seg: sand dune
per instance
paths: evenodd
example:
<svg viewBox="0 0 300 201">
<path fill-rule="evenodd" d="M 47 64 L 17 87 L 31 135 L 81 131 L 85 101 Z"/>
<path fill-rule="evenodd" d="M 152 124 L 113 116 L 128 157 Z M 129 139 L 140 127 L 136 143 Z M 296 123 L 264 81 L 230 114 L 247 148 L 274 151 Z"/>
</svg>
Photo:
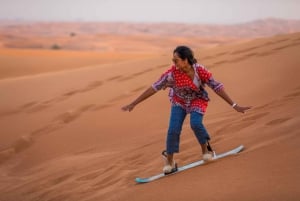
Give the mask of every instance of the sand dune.
<svg viewBox="0 0 300 201">
<path fill-rule="evenodd" d="M 96 66 L 100 64 L 117 63 L 124 61 L 132 60 L 141 57 L 146 58 L 150 58 L 157 54 L 153 53 L 123 52 L 93 52 L 63 51 L 47 50 L 25 49 L 16 49 L 2 48 L 0 51 L 0 61 L 2 65 L 0 68 L 0 79 L 4 79 L 18 77 L 29 76 L 52 72 L 65 71 Z"/>
<path fill-rule="evenodd" d="M 100 22 L 20 22 L 16 21 L 0 22 L 0 47 L 11 48 L 64 50 L 115 52 L 123 51 L 140 52 L 158 51 L 165 50 L 166 47 L 173 49 L 173 47 L 179 44 L 185 44 L 198 49 L 204 47 L 230 43 L 243 39 L 251 39 L 259 37 L 268 37 L 280 34 L 294 33 L 300 31 L 300 20 L 266 19 L 240 24 L 228 25 L 185 24 L 179 23 L 142 23 Z"/>
<path fill-rule="evenodd" d="M 270 18 L 268 19 L 262 19 L 239 24 L 225 25 L 217 24 L 213 25 L 209 24 L 197 24 L 175 23 L 137 23 L 115 22 L 40 22 L 0 21 L 0 33 L 4 34 L 7 38 L 18 34 L 19 38 L 27 36 L 63 36 L 67 35 L 70 37 L 74 37 L 80 35 L 92 35 L 97 34 L 120 35 L 145 35 L 168 36 L 181 36 L 212 37 L 210 36 L 218 37 L 222 36 L 227 37 L 236 37 L 243 38 L 269 36 L 286 33 L 293 33 L 299 31 L 300 27 L 300 21 L 296 20 L 278 19 Z"/>
<path fill-rule="evenodd" d="M 295 201 L 300 199 L 299 148 L 299 105 L 300 97 L 299 68 L 300 34 L 296 33 L 209 48 L 195 50 L 198 60 L 212 71 L 216 79 L 223 82 L 227 91 L 236 102 L 245 105 L 252 105 L 253 109 L 245 114 L 238 114 L 210 90 L 211 101 L 204 121 L 212 137 L 212 144 L 217 152 L 222 152 L 241 144 L 245 145 L 245 150 L 240 154 L 151 183 L 143 185 L 135 185 L 134 177 L 152 175 L 161 171 L 163 165 L 160 154 L 164 147 L 165 135 L 169 114 L 169 104 L 166 91 L 162 91 L 136 108 L 130 113 L 121 112 L 120 108 L 132 100 L 161 75 L 170 65 L 171 51 L 157 54 L 121 54 L 117 61 L 109 59 L 103 60 L 107 55 L 84 53 L 53 52 L 49 51 L 38 53 L 42 63 L 47 65 L 44 70 L 29 69 L 20 74 L 30 73 L 25 76 L 10 74 L 4 69 L 2 78 L 14 77 L 0 80 L 1 101 L 0 108 L 0 125 L 1 129 L 0 142 L 0 201 L 27 200 L 49 200 L 53 201 L 66 200 L 92 201 L 97 200 L 148 200 L 242 200 L 249 201 L 282 200 Z M 181 153 L 175 156 L 180 166 L 201 158 L 200 149 L 189 127 L 188 118 L 184 125 L 181 141 Z M 33 54 L 31 50 L 0 50 L 8 55 L 5 61 L 6 66 L 22 66 L 25 59 L 31 60 Z M 60 68 L 49 70 L 53 59 L 57 60 Z"/>
</svg>

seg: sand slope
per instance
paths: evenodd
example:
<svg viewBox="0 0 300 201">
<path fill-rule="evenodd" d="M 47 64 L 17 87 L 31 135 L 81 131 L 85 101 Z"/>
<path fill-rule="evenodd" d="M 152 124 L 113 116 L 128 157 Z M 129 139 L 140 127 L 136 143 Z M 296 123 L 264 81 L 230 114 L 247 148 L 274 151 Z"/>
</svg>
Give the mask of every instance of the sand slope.
<svg viewBox="0 0 300 201">
<path fill-rule="evenodd" d="M 145 185 L 136 185 L 133 179 L 137 176 L 147 176 L 160 172 L 163 165 L 160 154 L 163 149 L 169 114 L 169 104 L 166 91 L 162 91 L 140 105 L 130 113 L 121 112 L 120 108 L 131 101 L 161 75 L 170 65 L 171 51 L 150 57 L 143 55 L 124 61 L 94 64 L 86 68 L 80 68 L 69 70 L 0 80 L 0 121 L 1 132 L 0 139 L 0 201 L 27 200 L 47 200 L 51 201 L 70 200 L 92 201 L 97 200 L 166 200 L 204 200 L 234 200 L 259 201 L 269 200 L 280 201 L 284 200 L 295 201 L 300 199 L 299 148 L 300 93 L 299 72 L 300 33 L 254 40 L 250 42 L 233 45 L 227 45 L 196 51 L 197 58 L 213 72 L 215 78 L 223 82 L 227 91 L 235 101 L 243 105 L 250 105 L 254 108 L 246 114 L 236 113 L 210 90 L 211 102 L 205 118 L 205 123 L 211 135 L 213 146 L 217 152 L 222 152 L 241 144 L 246 147 L 242 154 L 232 157 Z M 200 159 L 200 149 L 189 127 L 188 118 L 184 125 L 181 141 L 181 153 L 176 156 L 177 162 L 181 165 Z"/>
</svg>

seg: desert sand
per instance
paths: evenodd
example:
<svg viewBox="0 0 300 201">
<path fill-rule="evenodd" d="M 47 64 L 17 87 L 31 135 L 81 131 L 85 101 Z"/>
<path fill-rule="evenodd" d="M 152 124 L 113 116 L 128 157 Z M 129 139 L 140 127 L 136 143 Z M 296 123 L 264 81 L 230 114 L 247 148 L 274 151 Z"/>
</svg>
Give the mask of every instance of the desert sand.
<svg viewBox="0 0 300 201">
<path fill-rule="evenodd" d="M 236 112 L 212 91 L 208 89 L 211 98 L 204 122 L 212 138 L 211 144 L 218 154 L 242 144 L 246 148 L 240 154 L 230 157 L 146 184 L 135 184 L 135 177 L 145 177 L 162 172 L 163 162 L 160 154 L 164 147 L 169 115 L 170 104 L 167 97 L 167 90 L 161 91 L 139 105 L 131 112 L 122 112 L 121 107 L 129 103 L 156 80 L 170 66 L 173 48 L 166 47 L 163 51 L 135 52 L 118 51 L 104 52 L 77 52 L 65 50 L 11 49 L 3 47 L 0 51 L 0 95 L 0 201 L 7 201 L 132 201 L 139 200 L 148 201 L 213 201 L 296 201 L 300 200 L 300 163 L 299 159 L 300 85 L 299 79 L 300 71 L 300 33 L 254 39 L 211 47 L 194 49 L 197 59 L 211 71 L 216 79 L 224 83 L 226 90 L 238 104 L 253 107 L 248 113 L 242 114 Z M 189 118 L 186 118 L 181 138 L 181 152 L 174 157 L 178 164 L 183 165 L 201 159 L 200 148 L 189 126 Z"/>
</svg>

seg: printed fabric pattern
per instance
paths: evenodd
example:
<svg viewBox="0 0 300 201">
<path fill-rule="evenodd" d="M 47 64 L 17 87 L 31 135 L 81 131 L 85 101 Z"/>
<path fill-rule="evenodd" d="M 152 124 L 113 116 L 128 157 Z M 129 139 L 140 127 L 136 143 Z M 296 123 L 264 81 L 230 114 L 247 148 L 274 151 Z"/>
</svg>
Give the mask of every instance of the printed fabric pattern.
<svg viewBox="0 0 300 201">
<path fill-rule="evenodd" d="M 186 110 L 187 113 L 193 112 L 197 112 L 203 114 L 205 113 L 207 108 L 209 99 L 207 91 L 205 90 L 205 86 L 208 86 L 216 92 L 220 90 L 224 87 L 223 84 L 215 80 L 214 79 L 211 72 L 210 72 L 203 66 L 199 64 L 194 64 L 193 66 L 195 73 L 196 84 L 187 74 L 178 69 L 173 65 L 166 72 L 162 74 L 160 78 L 152 85 L 153 89 L 157 91 L 162 89 L 166 86 L 170 87 L 169 95 L 170 101 L 172 105 L 179 106 Z"/>
</svg>

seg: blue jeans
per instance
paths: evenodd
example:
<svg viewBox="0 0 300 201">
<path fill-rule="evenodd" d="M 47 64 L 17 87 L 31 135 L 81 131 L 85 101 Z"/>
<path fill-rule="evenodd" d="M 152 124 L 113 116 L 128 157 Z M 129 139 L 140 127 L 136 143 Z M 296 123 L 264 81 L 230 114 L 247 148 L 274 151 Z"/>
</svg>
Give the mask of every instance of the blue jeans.
<svg viewBox="0 0 300 201">
<path fill-rule="evenodd" d="M 166 143 L 166 150 L 168 154 L 178 153 L 179 151 L 180 136 L 182 128 L 183 123 L 187 114 L 187 113 L 184 109 L 179 106 L 172 106 L 171 108 L 171 112 L 169 126 Z M 203 118 L 203 114 L 201 114 L 197 112 L 191 112 L 190 115 L 190 125 L 197 139 L 200 144 L 205 144 L 210 138 L 202 122 Z"/>
</svg>

